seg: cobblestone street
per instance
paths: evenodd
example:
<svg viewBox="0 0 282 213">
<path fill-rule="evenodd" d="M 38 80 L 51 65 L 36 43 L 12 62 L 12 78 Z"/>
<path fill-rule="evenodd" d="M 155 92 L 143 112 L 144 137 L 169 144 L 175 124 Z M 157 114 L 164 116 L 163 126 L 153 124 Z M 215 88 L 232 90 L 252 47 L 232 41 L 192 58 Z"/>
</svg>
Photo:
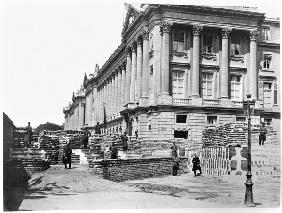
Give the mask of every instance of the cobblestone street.
<svg viewBox="0 0 282 213">
<path fill-rule="evenodd" d="M 73 169 L 65 171 L 62 166 L 54 166 L 47 171 L 36 174 L 30 181 L 30 189 L 28 190 L 19 210 L 57 210 L 62 209 L 66 210 L 71 209 L 73 210 L 78 209 L 84 210 L 97 209 L 113 209 L 166 208 L 190 208 L 199 207 L 203 208 L 210 207 L 243 207 L 244 194 L 245 190 L 244 181 L 244 177 L 229 177 L 219 178 L 208 176 L 203 176 L 195 177 L 191 174 L 187 174 L 179 176 L 168 176 L 157 178 L 153 178 L 116 183 L 101 179 L 89 174 L 86 167 L 77 167 Z M 279 178 L 274 178 L 270 180 L 260 179 L 254 181 L 254 200 L 258 207 L 279 207 L 280 193 Z M 265 196 L 265 194 L 271 194 L 271 196 Z"/>
</svg>

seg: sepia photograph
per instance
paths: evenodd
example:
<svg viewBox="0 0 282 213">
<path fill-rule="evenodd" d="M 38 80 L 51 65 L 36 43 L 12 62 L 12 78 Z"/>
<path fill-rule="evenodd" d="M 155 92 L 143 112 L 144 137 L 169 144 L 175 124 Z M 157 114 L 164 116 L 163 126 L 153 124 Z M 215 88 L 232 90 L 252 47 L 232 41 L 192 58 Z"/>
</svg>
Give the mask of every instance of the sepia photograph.
<svg viewBox="0 0 282 213">
<path fill-rule="evenodd" d="M 3 206 L 2 211 L 87 210 L 95 211 L 128 212 L 156 210 L 160 212 L 194 211 L 201 208 L 204 213 L 216 208 L 220 212 L 226 212 L 228 208 L 241 208 L 234 211 L 265 211 L 267 207 L 278 213 L 280 207 L 281 122 L 280 117 L 280 9 L 279 1 L 203 0 L 176 1 L 66 0 L 2 0 L 0 7 L 2 21 L 0 26 L 1 44 L 1 100 L 3 132 L 2 158 Z"/>
</svg>

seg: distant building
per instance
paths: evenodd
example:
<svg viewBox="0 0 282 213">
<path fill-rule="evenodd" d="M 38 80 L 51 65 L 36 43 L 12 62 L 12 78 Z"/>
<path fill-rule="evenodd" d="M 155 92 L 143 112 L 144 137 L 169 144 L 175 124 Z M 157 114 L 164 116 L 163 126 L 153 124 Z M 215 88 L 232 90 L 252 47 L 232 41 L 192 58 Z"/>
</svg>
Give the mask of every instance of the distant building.
<svg viewBox="0 0 282 213">
<path fill-rule="evenodd" d="M 280 94 L 279 90 L 280 70 L 279 60 L 280 56 L 280 19 L 267 19 L 264 14 L 247 7 L 216 7 L 184 5 L 144 5 L 140 8 L 128 5 L 122 32 L 122 41 L 120 45 L 100 69 L 96 66 L 94 74 L 89 77 L 85 76 L 82 88 L 74 94 L 72 102 L 64 109 L 65 119 L 65 129 L 80 129 L 84 127 L 94 127 L 98 121 L 103 126 L 106 120 L 106 125 L 102 132 L 117 132 L 127 130 L 131 136 L 137 130 L 140 137 L 160 138 L 187 137 L 188 133 L 194 139 L 200 139 L 204 127 L 245 120 L 242 103 L 249 92 L 256 101 L 254 123 L 260 123 L 260 117 L 269 125 L 279 128 L 280 116 Z"/>
</svg>

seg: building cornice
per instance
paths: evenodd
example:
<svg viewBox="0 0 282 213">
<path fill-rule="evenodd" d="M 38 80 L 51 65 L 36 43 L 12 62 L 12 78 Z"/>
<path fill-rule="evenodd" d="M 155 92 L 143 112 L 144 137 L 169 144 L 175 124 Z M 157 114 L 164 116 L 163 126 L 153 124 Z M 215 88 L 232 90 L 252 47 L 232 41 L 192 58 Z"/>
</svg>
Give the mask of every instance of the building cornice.
<svg viewBox="0 0 282 213">
<path fill-rule="evenodd" d="M 274 43 L 263 42 L 259 42 L 257 43 L 259 47 L 271 48 L 280 49 L 280 44 Z"/>
</svg>

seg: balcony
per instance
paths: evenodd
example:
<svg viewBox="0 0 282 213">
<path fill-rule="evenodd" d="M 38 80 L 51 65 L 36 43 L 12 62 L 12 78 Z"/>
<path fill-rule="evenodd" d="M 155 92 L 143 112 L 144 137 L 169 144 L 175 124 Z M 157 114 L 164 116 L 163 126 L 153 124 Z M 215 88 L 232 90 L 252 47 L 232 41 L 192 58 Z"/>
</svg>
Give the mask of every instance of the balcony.
<svg viewBox="0 0 282 213">
<path fill-rule="evenodd" d="M 173 104 L 182 105 L 191 105 L 191 99 L 177 98 L 173 98 Z"/>
<path fill-rule="evenodd" d="M 233 101 L 233 106 L 237 108 L 243 108 L 243 101 L 234 101 L 233 99 L 232 103 Z"/>
<path fill-rule="evenodd" d="M 203 99 L 203 106 L 219 106 L 219 100 L 205 99 Z"/>
</svg>

